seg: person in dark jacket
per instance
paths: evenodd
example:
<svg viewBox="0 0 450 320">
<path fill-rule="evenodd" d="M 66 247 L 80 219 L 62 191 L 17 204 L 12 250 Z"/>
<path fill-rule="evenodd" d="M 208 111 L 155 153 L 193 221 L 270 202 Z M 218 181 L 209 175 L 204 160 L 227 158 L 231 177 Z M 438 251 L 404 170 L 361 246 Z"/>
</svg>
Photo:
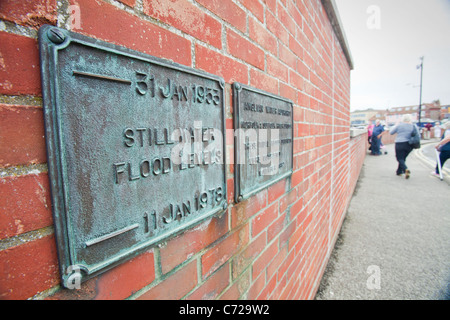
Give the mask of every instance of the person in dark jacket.
<svg viewBox="0 0 450 320">
<path fill-rule="evenodd" d="M 444 130 L 445 130 L 441 141 L 436 146 L 436 150 L 440 151 L 440 157 L 439 155 L 441 166 L 442 167 L 443 167 L 445 162 L 450 158 L 450 121 L 443 125 Z M 435 171 L 431 173 L 436 176 L 439 176 L 439 170 L 438 165 L 437 163 Z"/>
<path fill-rule="evenodd" d="M 380 150 L 381 144 L 381 136 L 382 136 L 384 132 L 384 128 L 381 124 L 379 120 L 376 120 L 376 124 L 374 128 L 373 129 L 371 143 L 371 155 L 380 155 L 382 154 Z"/>
<path fill-rule="evenodd" d="M 404 173 L 406 179 L 409 179 L 411 172 L 408 168 L 406 164 L 406 159 L 413 149 L 413 147 L 408 143 L 411 137 L 414 130 L 418 135 L 418 130 L 415 125 L 411 123 L 411 115 L 407 114 L 403 116 L 402 121 L 389 131 L 391 135 L 397 134 L 395 141 L 395 146 L 396 158 L 398 162 L 398 167 L 396 172 L 397 176 L 402 176 Z"/>
</svg>

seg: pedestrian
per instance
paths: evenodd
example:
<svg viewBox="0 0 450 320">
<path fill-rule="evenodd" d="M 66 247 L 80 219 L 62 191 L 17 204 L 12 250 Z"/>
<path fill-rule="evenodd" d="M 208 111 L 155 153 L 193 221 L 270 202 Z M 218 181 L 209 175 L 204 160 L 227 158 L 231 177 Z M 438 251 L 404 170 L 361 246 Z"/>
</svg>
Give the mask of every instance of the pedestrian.
<svg viewBox="0 0 450 320">
<path fill-rule="evenodd" d="M 439 158 L 440 160 L 441 168 L 443 167 L 445 162 L 450 158 L 450 120 L 443 125 L 443 129 L 445 130 L 441 141 L 436 145 L 436 149 L 440 152 Z M 432 173 L 432 175 L 439 177 L 439 164 L 437 164 L 435 169 Z"/>
<path fill-rule="evenodd" d="M 406 165 L 406 159 L 410 153 L 414 148 L 408 143 L 414 131 L 419 134 L 417 129 L 415 125 L 411 123 L 411 115 L 407 114 L 403 116 L 402 121 L 393 128 L 390 132 L 391 135 L 397 134 L 395 141 L 395 146 L 396 158 L 398 162 L 398 167 L 396 172 L 397 176 L 402 176 L 404 173 L 406 179 L 409 179 L 411 172 Z"/>
<path fill-rule="evenodd" d="M 432 125 L 431 123 L 427 123 L 425 126 L 425 129 L 424 138 L 428 140 L 429 138 L 430 140 L 431 132 Z"/>
<path fill-rule="evenodd" d="M 435 123 L 434 132 L 434 138 L 439 139 L 441 136 L 441 127 L 439 122 L 437 122 Z"/>
<path fill-rule="evenodd" d="M 371 122 L 368 126 L 368 137 L 369 151 L 371 151 L 372 131 L 373 133 L 374 124 L 372 123 Z"/>
<path fill-rule="evenodd" d="M 385 131 L 383 126 L 380 121 L 381 120 L 376 120 L 376 123 L 374 127 L 372 132 L 371 147 L 371 155 L 375 155 L 377 156 L 382 154 L 380 150 L 381 144 L 381 138 Z"/>
</svg>

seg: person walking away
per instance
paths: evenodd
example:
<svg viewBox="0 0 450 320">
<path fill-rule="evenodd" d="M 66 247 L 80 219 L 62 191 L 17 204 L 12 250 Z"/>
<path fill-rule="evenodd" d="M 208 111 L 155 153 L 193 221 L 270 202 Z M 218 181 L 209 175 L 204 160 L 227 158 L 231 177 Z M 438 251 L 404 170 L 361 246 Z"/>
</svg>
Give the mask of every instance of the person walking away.
<svg viewBox="0 0 450 320">
<path fill-rule="evenodd" d="M 417 129 L 415 125 L 411 123 L 411 116 L 408 114 L 403 116 L 402 121 L 393 128 L 390 132 L 391 135 L 397 134 L 395 141 L 395 146 L 396 158 L 398 162 L 398 167 L 396 172 L 397 176 L 402 176 L 404 173 L 406 179 L 409 179 L 411 172 L 408 168 L 406 164 L 406 159 L 410 153 L 414 148 L 408 143 L 414 131 L 419 134 Z"/>
<path fill-rule="evenodd" d="M 450 158 L 450 121 L 446 122 L 443 126 L 444 130 L 445 130 L 441 141 L 436 146 L 436 151 L 437 149 L 440 153 L 439 157 L 441 165 L 441 169 L 443 167 L 445 162 Z M 436 167 L 435 171 L 432 172 L 432 175 L 439 177 L 439 164 L 437 164 Z"/>
<path fill-rule="evenodd" d="M 371 155 L 380 155 L 382 154 L 380 150 L 381 144 L 381 138 L 384 133 L 384 128 L 381 123 L 380 120 L 376 120 L 376 123 L 374 128 L 373 128 L 371 144 Z"/>
</svg>

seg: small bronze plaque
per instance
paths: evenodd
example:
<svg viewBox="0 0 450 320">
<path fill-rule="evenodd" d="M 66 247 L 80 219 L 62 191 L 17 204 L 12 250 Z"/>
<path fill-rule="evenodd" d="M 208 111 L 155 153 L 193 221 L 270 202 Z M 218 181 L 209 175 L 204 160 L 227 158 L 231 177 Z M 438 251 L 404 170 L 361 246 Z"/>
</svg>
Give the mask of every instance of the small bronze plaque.
<svg viewBox="0 0 450 320">
<path fill-rule="evenodd" d="M 291 101 L 275 95 L 238 83 L 233 83 L 235 143 L 235 201 L 239 202 L 259 192 L 270 185 L 292 174 L 293 148 L 293 106 Z"/>
<path fill-rule="evenodd" d="M 216 76 L 124 48 L 50 26 L 40 28 L 39 37 L 48 158 L 57 241 L 62 275 L 66 286 L 73 278 L 75 269 L 85 279 L 141 252 L 147 248 L 227 208 L 226 176 L 224 160 L 225 149 L 224 80 Z"/>
</svg>

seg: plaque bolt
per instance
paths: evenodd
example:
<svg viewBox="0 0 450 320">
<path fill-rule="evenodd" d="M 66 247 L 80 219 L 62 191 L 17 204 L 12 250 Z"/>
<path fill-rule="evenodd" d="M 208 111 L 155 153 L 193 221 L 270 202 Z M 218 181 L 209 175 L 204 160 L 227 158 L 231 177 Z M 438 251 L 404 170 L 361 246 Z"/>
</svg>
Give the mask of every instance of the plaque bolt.
<svg viewBox="0 0 450 320">
<path fill-rule="evenodd" d="M 55 28 L 51 28 L 47 33 L 49 40 L 56 44 L 60 44 L 64 42 L 65 38 L 65 37 L 64 33 L 60 30 Z"/>
</svg>

